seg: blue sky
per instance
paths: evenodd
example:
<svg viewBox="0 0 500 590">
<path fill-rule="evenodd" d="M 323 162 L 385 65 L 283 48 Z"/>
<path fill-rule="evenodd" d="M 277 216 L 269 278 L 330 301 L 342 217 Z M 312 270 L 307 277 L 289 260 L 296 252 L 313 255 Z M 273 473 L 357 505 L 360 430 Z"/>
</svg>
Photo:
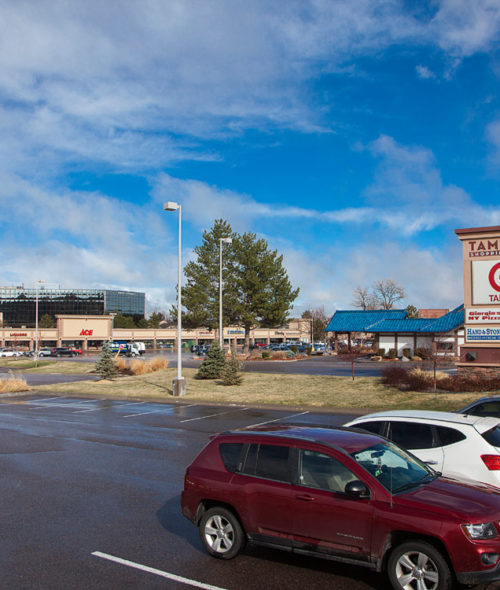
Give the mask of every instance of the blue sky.
<svg viewBox="0 0 500 590">
<path fill-rule="evenodd" d="M 146 291 L 149 311 L 168 309 L 174 301 L 177 272 L 177 215 L 161 211 L 163 200 L 179 201 L 183 207 L 183 258 L 186 263 L 215 218 L 225 218 L 237 232 L 254 231 L 282 254 L 293 285 L 301 288 L 293 314 L 322 305 L 327 313 L 351 307 L 354 289 L 388 277 L 405 286 L 408 303 L 421 307 L 454 307 L 463 301 L 460 245 L 453 229 L 500 224 L 500 155 L 499 52 L 500 4 L 497 0 L 396 1 L 390 0 L 211 1 L 165 0 L 118 1 L 0 0 L 0 284 L 33 286 L 38 279 L 66 288 L 103 287 Z"/>
</svg>

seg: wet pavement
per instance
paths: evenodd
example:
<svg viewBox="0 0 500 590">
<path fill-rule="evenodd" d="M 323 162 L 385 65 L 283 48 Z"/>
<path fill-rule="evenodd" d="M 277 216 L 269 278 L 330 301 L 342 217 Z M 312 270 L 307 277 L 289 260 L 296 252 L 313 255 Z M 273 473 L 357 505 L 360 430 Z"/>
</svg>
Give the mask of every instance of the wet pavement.
<svg viewBox="0 0 500 590">
<path fill-rule="evenodd" d="M 311 421 L 332 424 L 348 419 L 344 416 L 189 404 L 160 404 L 32 395 L 0 402 L 0 486 L 2 534 L 2 550 L 0 554 L 1 588 L 68 590 L 66 589 L 186 588 L 186 580 L 229 590 L 278 588 L 297 589 L 333 588 L 361 590 L 382 588 L 380 577 L 357 568 L 250 547 L 238 558 L 229 562 L 212 559 L 202 550 L 197 529 L 181 515 L 179 504 L 185 468 L 208 440 L 209 434 L 222 430 L 276 420 Z"/>
<path fill-rule="evenodd" d="M 178 402 L 166 404 L 52 396 L 31 395 L 0 400 L 0 483 L 2 537 L 0 556 L 1 589 L 55 590 L 176 589 L 191 587 L 233 590 L 291 589 L 382 590 L 388 587 L 383 577 L 362 568 L 248 546 L 242 555 L 230 561 L 212 559 L 202 550 L 197 529 L 181 515 L 179 504 L 185 468 L 208 440 L 210 434 L 228 429 L 279 421 L 335 425 L 346 422 L 353 414 L 245 408 L 237 406 L 211 406 Z"/>
</svg>

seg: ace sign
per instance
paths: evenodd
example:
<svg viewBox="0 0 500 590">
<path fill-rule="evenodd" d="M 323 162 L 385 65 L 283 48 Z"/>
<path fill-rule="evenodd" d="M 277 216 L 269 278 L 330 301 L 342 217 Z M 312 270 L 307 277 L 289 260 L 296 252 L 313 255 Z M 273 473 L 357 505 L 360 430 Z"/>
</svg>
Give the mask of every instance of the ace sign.
<svg viewBox="0 0 500 590">
<path fill-rule="evenodd" d="M 474 260 L 472 263 L 472 305 L 495 304 L 500 304 L 500 260 L 490 261 L 484 260 L 478 261 Z"/>
</svg>

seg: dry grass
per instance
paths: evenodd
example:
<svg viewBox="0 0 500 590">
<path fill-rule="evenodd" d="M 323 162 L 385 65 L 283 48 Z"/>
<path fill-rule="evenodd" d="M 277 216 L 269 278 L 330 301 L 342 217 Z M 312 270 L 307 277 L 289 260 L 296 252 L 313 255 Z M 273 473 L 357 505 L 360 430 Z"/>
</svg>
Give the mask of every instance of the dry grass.
<svg viewBox="0 0 500 590">
<path fill-rule="evenodd" d="M 167 369 L 168 367 L 168 361 L 162 357 L 155 357 L 149 360 L 132 359 L 127 363 L 124 358 L 119 359 L 118 368 L 121 372 L 130 373 L 136 376 L 147 374 Z"/>
<path fill-rule="evenodd" d="M 219 380 L 195 380 L 196 369 L 185 368 L 182 373 L 186 380 L 186 396 L 181 400 L 205 403 L 219 403 L 249 405 L 264 405 L 344 409 L 355 408 L 382 409 L 409 409 L 414 408 L 444 410 L 456 410 L 477 398 L 477 394 L 434 393 L 403 392 L 391 387 L 382 386 L 380 378 L 370 377 L 352 379 L 347 377 L 317 376 L 255 373 L 243 373 L 244 380 L 241 386 L 222 386 Z M 172 397 L 172 380 L 176 375 L 176 369 L 172 368 L 144 375 L 124 377 L 111 381 L 65 383 L 38 387 L 41 391 L 57 393 L 108 396 L 116 396 L 121 398 L 179 400 Z"/>
<path fill-rule="evenodd" d="M 409 371 L 410 375 L 417 377 L 420 377 L 424 379 L 428 379 L 433 380 L 434 378 L 434 374 L 432 370 L 425 370 L 418 368 L 414 368 Z M 436 380 L 438 381 L 449 377 L 449 375 L 443 372 L 436 371 Z"/>
<path fill-rule="evenodd" d="M 4 378 L 0 379 L 0 393 L 6 393 L 27 391 L 31 389 L 30 388 L 25 380 L 26 379 L 16 377 L 10 372 L 8 378 Z"/>
</svg>

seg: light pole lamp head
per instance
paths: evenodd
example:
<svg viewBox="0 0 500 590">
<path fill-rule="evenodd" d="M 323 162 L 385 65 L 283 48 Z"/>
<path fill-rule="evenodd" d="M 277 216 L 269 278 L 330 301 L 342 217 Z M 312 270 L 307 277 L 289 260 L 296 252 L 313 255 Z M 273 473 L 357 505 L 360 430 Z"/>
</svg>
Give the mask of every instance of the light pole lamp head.
<svg viewBox="0 0 500 590">
<path fill-rule="evenodd" d="M 163 210 L 170 211 L 175 211 L 179 209 L 180 209 L 180 205 L 176 202 L 172 202 L 168 201 L 170 202 L 165 202 L 163 205 Z"/>
<path fill-rule="evenodd" d="M 225 238 L 220 238 L 221 243 L 224 243 L 231 244 L 233 240 L 231 237 L 227 237 Z"/>
</svg>

